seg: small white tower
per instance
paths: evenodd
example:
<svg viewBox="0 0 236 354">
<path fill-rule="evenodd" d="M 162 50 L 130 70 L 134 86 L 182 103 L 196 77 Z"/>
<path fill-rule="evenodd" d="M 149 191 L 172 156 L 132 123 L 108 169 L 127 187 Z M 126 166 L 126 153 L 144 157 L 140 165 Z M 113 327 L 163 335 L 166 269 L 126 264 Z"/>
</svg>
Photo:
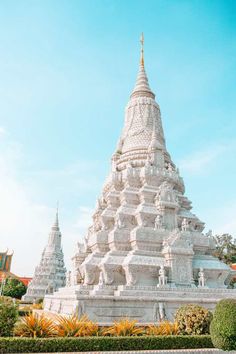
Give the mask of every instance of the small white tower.
<svg viewBox="0 0 236 354">
<path fill-rule="evenodd" d="M 46 246 L 43 251 L 40 263 L 35 269 L 34 275 L 32 280 L 29 284 L 27 291 L 23 298 L 24 301 L 33 302 L 39 299 L 44 298 L 45 294 L 51 294 L 59 288 L 65 286 L 66 280 L 66 269 L 64 263 L 64 257 L 61 245 L 61 234 L 59 226 L 58 215 L 58 209 L 57 209 L 55 221 L 51 229 L 51 232 L 49 233 L 48 242 Z"/>
</svg>

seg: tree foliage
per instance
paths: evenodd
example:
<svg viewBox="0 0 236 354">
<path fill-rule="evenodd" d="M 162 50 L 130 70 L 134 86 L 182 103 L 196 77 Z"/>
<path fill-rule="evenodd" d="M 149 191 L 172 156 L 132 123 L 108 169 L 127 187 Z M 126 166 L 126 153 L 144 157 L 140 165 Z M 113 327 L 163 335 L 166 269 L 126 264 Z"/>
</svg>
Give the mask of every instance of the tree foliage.
<svg viewBox="0 0 236 354">
<path fill-rule="evenodd" d="M 3 294 L 4 296 L 8 296 L 14 298 L 21 299 L 21 298 L 26 292 L 26 286 L 19 280 L 14 278 L 10 278 L 10 277 L 6 279 L 6 282 L 3 288 Z"/>
<path fill-rule="evenodd" d="M 235 239 L 229 234 L 223 234 L 221 235 L 217 235 L 214 237 L 216 244 L 216 249 L 214 253 L 214 257 L 215 256 L 225 263 L 230 265 L 231 264 L 236 263 L 236 239 Z"/>
<path fill-rule="evenodd" d="M 14 303 L 13 299 L 8 297 L 1 296 L 0 299 L 0 337 L 3 337 L 8 336 L 6 337 L 12 336 L 14 326 L 17 320 L 18 314 L 18 308 L 16 303 Z"/>
</svg>

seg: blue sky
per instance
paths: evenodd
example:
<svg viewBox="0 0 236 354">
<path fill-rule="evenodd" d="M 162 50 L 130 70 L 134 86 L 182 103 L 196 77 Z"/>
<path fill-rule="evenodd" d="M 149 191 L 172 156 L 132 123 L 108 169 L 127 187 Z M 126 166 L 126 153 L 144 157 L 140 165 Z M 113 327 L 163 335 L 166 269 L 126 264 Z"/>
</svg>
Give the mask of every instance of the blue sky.
<svg viewBox="0 0 236 354">
<path fill-rule="evenodd" d="M 236 150 L 236 92 L 235 88 L 236 76 L 236 2 L 228 0 L 214 1 L 154 0 L 143 1 L 93 0 L 86 1 L 72 0 L 0 0 L 0 249 L 14 249 L 13 271 L 21 275 L 31 275 L 39 259 L 54 217 L 56 201 L 60 200 L 60 218 L 66 262 L 69 269 L 76 241 L 80 239 L 90 222 L 90 216 L 110 166 L 110 159 L 123 125 L 124 109 L 135 82 L 139 58 L 139 37 L 142 30 L 145 35 L 145 62 L 150 84 L 160 105 L 168 150 L 184 178 L 187 195 L 193 203 L 193 210 L 206 224 L 206 230 L 211 229 L 216 233 L 227 232 L 236 235 L 236 190 L 235 186 L 236 166 L 235 162 Z"/>
</svg>

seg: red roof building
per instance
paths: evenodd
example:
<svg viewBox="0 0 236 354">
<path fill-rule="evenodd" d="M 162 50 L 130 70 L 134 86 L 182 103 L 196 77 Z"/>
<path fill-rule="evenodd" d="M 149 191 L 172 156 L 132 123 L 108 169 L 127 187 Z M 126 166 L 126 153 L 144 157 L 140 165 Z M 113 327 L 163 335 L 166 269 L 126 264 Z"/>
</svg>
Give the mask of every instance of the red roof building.
<svg viewBox="0 0 236 354">
<path fill-rule="evenodd" d="M 28 287 L 29 282 L 32 280 L 32 277 L 19 277 L 18 279 L 26 286 Z"/>
<path fill-rule="evenodd" d="M 232 264 L 231 267 L 233 270 L 236 270 L 236 263 L 234 264 Z"/>
<path fill-rule="evenodd" d="M 25 286 L 28 286 L 29 282 L 33 279 L 30 277 L 20 277 L 14 274 L 10 271 L 11 269 L 11 265 L 13 253 L 12 254 L 8 254 L 8 251 L 4 252 L 0 252 L 0 282 L 2 282 L 2 280 L 8 278 L 8 277 L 17 279 L 21 281 Z"/>
</svg>

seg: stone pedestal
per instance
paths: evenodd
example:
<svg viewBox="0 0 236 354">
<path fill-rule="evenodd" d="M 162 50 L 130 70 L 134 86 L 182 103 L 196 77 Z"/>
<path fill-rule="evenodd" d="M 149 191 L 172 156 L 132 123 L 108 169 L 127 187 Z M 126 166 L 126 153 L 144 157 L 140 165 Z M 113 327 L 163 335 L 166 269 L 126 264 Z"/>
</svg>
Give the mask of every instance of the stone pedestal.
<svg viewBox="0 0 236 354">
<path fill-rule="evenodd" d="M 179 307 L 185 304 L 191 303 L 203 305 L 211 310 L 213 310 L 217 302 L 223 298 L 231 298 L 235 296 L 235 290 L 198 288 L 160 288 L 148 286 L 129 286 L 121 285 L 117 287 L 100 286 L 96 285 L 83 291 L 89 291 L 89 294 L 81 293 L 82 289 L 78 290 L 74 287 L 61 289 L 53 295 L 46 295 L 44 302 L 44 308 L 54 313 L 61 313 L 70 314 L 74 313 L 78 315 L 87 314 L 91 320 L 98 322 L 101 325 L 109 325 L 115 321 L 118 321 L 125 317 L 137 320 L 141 324 L 146 324 L 155 323 L 165 319 L 173 322 L 175 312 Z"/>
</svg>

